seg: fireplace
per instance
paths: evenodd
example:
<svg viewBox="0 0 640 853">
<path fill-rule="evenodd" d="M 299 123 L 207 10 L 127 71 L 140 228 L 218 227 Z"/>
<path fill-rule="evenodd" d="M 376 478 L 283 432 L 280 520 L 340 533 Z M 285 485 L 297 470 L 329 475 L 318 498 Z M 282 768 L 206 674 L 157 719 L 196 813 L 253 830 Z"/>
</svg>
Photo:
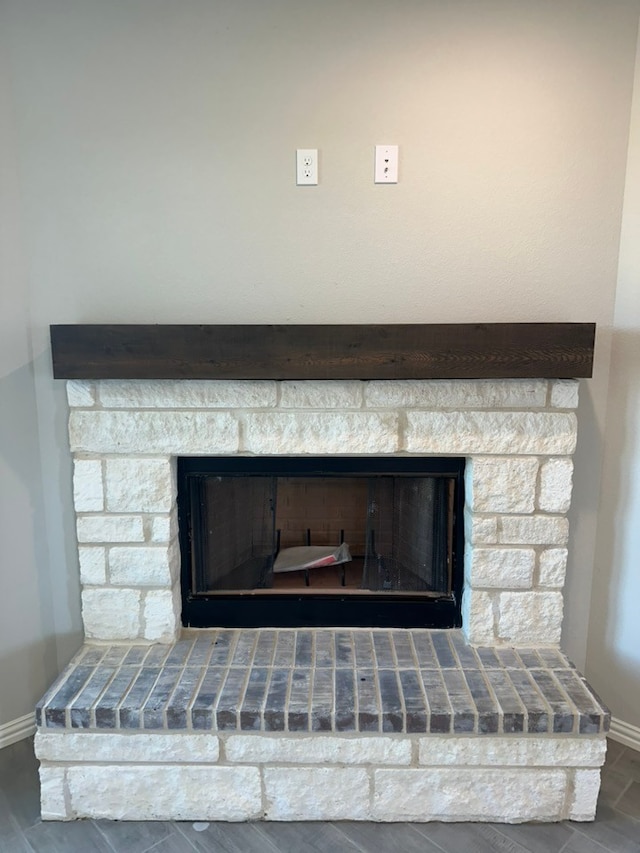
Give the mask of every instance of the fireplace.
<svg viewBox="0 0 640 853">
<path fill-rule="evenodd" d="M 322 371 L 337 363 L 337 379 L 286 378 L 287 363 L 305 371 L 316 358 L 293 358 L 287 346 L 260 363 L 261 378 L 207 378 L 209 326 L 170 339 L 202 344 L 195 362 L 206 378 L 188 378 L 190 361 L 161 354 L 161 375 L 135 379 L 137 344 L 158 336 L 149 330 L 123 347 L 110 326 L 103 354 L 89 363 L 85 379 L 67 361 L 66 375 L 84 625 L 87 643 L 39 704 L 36 749 L 40 758 L 43 818 L 68 819 L 84 816 L 141 819 L 589 820 L 594 814 L 609 714 L 559 649 L 579 385 L 566 330 L 556 339 L 554 366 L 542 365 L 544 349 L 522 331 L 528 354 L 518 378 L 509 378 L 519 331 L 504 345 L 504 331 L 474 327 L 468 340 L 487 334 L 497 374 L 486 378 L 420 378 L 405 372 L 424 370 L 425 352 L 397 356 L 402 334 L 370 370 L 388 377 L 353 376 L 354 353 L 322 359 Z M 412 545 L 428 530 L 430 544 L 407 556 L 401 534 L 386 540 L 386 528 L 398 526 L 397 504 L 402 521 L 412 516 Z M 465 340 L 437 350 L 448 371 L 472 346 Z M 401 627 L 401 604 L 411 626 L 439 625 L 430 615 L 449 608 L 447 628 Z M 326 509 L 343 485 L 346 502 L 334 518 Z M 362 622 L 338 608 L 355 602 L 364 608 Z M 321 548 L 328 565 L 310 565 L 308 549 Z M 100 378 L 112 357 L 120 364 L 114 378 Z M 249 605 L 242 616 L 231 615 L 231 606 Z M 302 512 L 277 513 L 279 502 Z M 198 513 L 205 534 L 193 536 Z M 238 374 L 233 357 L 222 370 Z M 333 347 L 334 330 L 319 336 Z"/>
<path fill-rule="evenodd" d="M 182 623 L 187 627 L 242 626 L 351 626 L 460 628 L 463 563 L 464 459 L 440 457 L 285 457 L 182 457 L 178 459 L 178 513 L 181 549 Z"/>
</svg>

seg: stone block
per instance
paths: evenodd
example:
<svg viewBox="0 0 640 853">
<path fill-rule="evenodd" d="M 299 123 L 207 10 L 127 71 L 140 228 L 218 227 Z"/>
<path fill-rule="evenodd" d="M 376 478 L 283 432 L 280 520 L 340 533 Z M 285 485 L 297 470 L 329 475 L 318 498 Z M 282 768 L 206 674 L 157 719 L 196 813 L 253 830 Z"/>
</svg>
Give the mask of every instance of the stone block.
<svg viewBox="0 0 640 853">
<path fill-rule="evenodd" d="M 538 582 L 541 587 L 556 588 L 562 588 L 564 585 L 566 572 L 568 553 L 567 548 L 553 548 L 544 550 L 540 553 L 539 560 L 539 573 Z"/>
<path fill-rule="evenodd" d="M 69 426 L 70 443 L 72 451 L 115 454 L 200 455 L 231 454 L 238 451 L 239 427 L 235 417 L 223 412 L 185 410 L 181 411 L 91 411 L 73 410 L 70 415 Z"/>
<path fill-rule="evenodd" d="M 571 501 L 573 469 L 573 463 L 571 459 L 563 458 L 555 458 L 544 461 L 540 471 L 540 490 L 538 500 L 538 508 L 544 511 L 551 512 L 566 513 L 569 509 Z"/>
<path fill-rule="evenodd" d="M 39 769 L 40 786 L 41 820 L 67 820 L 71 817 L 68 813 L 65 797 L 65 767 L 49 767 L 41 765 Z"/>
<path fill-rule="evenodd" d="M 565 736 L 547 737 L 494 737 L 481 736 L 475 737 L 421 738 L 419 742 L 419 763 L 432 766 L 447 765 L 459 766 L 516 767 L 599 767 L 604 763 L 606 749 L 606 737 L 589 738 L 585 737 L 573 738 Z"/>
<path fill-rule="evenodd" d="M 546 591 L 544 592 L 504 592 L 499 594 L 498 638 L 515 645 L 542 644 L 559 644 L 560 640 L 563 609 L 563 601 L 561 592 Z"/>
<path fill-rule="evenodd" d="M 568 819 L 576 821 L 592 821 L 595 816 L 598 796 L 600 788 L 600 769 L 579 769 L 575 771 L 574 778 L 573 792 Z"/>
<path fill-rule="evenodd" d="M 175 486 L 170 457 L 160 459 L 127 457 L 120 459 L 106 459 L 106 504 L 109 512 L 169 513 L 175 499 Z"/>
<path fill-rule="evenodd" d="M 119 640 L 136 639 L 140 634 L 140 621 L 139 614 L 140 594 L 139 590 L 127 589 L 101 588 L 103 589 L 84 589 L 82 593 L 82 615 L 87 639 L 106 640 Z"/>
<path fill-rule="evenodd" d="M 239 821 L 255 819 L 261 816 L 261 795 L 259 770 L 253 767 L 221 767 L 170 764 L 138 766 L 116 765 L 75 765 L 67 768 L 67 776 L 72 816 L 80 818 L 123 820 L 172 820 Z"/>
<path fill-rule="evenodd" d="M 323 737 L 318 735 L 311 737 L 302 736 L 270 737 L 255 735 L 232 735 L 226 739 L 225 752 L 228 761 L 245 763 L 340 764 L 355 765 L 359 764 L 406 765 L 411 764 L 411 742 L 407 739 L 396 739 L 380 737 Z"/>
<path fill-rule="evenodd" d="M 103 733 L 84 732 L 78 733 L 68 730 L 52 733 L 38 731 L 35 740 L 35 753 L 40 761 L 63 763 L 78 762 L 101 763 L 197 763 L 216 763 L 219 758 L 219 738 L 209 733 L 205 734 L 165 733 L 143 733 L 131 732 L 123 734 L 111 731 Z"/>
<path fill-rule="evenodd" d="M 365 404 L 370 407 L 435 409 L 440 408 L 536 408 L 546 406 L 547 382 L 543 380 L 399 380 L 397 381 L 369 381 L 365 387 Z"/>
<path fill-rule="evenodd" d="M 496 544 L 498 541 L 498 525 L 496 516 L 482 516 L 474 514 L 465 509 L 464 517 L 465 535 L 465 541 L 473 545 L 483 545 Z"/>
<path fill-rule="evenodd" d="M 82 516 L 77 518 L 77 534 L 79 543 L 110 543 L 143 542 L 145 538 L 142 519 L 136 516 L 99 515 L 101 516 Z"/>
<path fill-rule="evenodd" d="M 471 545 L 467 549 L 465 565 L 468 569 L 468 578 L 472 587 L 507 588 L 530 588 L 532 585 L 536 554 L 532 548 L 483 548 Z"/>
<path fill-rule="evenodd" d="M 86 546 L 80 546 L 78 550 L 79 556 L 80 571 L 81 581 L 83 585 L 101 585 L 106 583 L 106 551 L 104 547 Z"/>
<path fill-rule="evenodd" d="M 567 545 L 569 531 L 569 524 L 567 518 L 539 515 L 531 516 L 504 516 L 499 520 L 498 531 L 498 541 L 502 544 Z"/>
<path fill-rule="evenodd" d="M 469 508 L 475 512 L 520 513 L 529 513 L 534 511 L 537 477 L 539 464 L 537 459 L 532 457 L 473 457 L 467 463 L 465 473 L 465 495 Z"/>
<path fill-rule="evenodd" d="M 369 817 L 369 778 L 366 770 L 359 768 L 305 768 L 291 767 L 283 768 L 265 767 L 263 772 L 266 807 L 264 816 L 269 820 L 363 820 Z"/>
<path fill-rule="evenodd" d="M 357 381 L 340 381 L 329 380 L 325 381 L 284 381 L 280 383 L 280 408 L 308 408 L 332 410 L 337 409 L 356 409 L 362 406 L 362 383 Z"/>
<path fill-rule="evenodd" d="M 179 633 L 180 623 L 181 604 L 179 587 L 175 586 L 172 590 L 150 590 L 145 593 L 143 604 L 143 638 L 155 642 L 173 642 Z"/>
<path fill-rule="evenodd" d="M 73 482 L 74 504 L 76 512 L 101 512 L 104 508 L 104 494 L 102 468 L 102 462 L 98 460 L 76 460 L 74 462 Z"/>
<path fill-rule="evenodd" d="M 567 787 L 566 772 L 560 769 L 540 770 L 493 768 L 458 769 L 450 768 L 438 769 L 379 769 L 374 772 L 374 791 L 372 815 L 375 820 L 404 820 L 422 822 L 430 820 L 450 820 L 513 822 L 540 820 L 557 820 L 562 818 Z"/>
<path fill-rule="evenodd" d="M 557 379 L 552 381 L 550 403 L 553 408 L 568 409 L 573 409 L 577 408 L 579 401 L 579 384 L 578 380 Z"/>
<path fill-rule="evenodd" d="M 154 544 L 167 544 L 178 535 L 178 526 L 177 513 L 174 511 L 168 515 L 156 516 L 151 519 L 149 541 Z"/>
<path fill-rule="evenodd" d="M 126 586 L 170 586 L 177 575 L 177 568 L 178 558 L 175 544 L 167 546 L 112 547 L 109 551 L 108 561 L 109 565 L 109 577 L 111 584 Z"/>
<path fill-rule="evenodd" d="M 391 453 L 398 450 L 398 421 L 396 415 L 359 412 L 301 412 L 295 413 L 250 413 L 246 415 L 244 449 L 249 452 L 275 455 L 296 453 L 300 454 L 379 453 Z"/>
<path fill-rule="evenodd" d="M 409 412 L 407 413 L 406 450 L 410 452 L 454 455 L 505 454 L 531 455 L 571 454 L 574 450 L 576 439 L 576 419 L 574 413 L 465 411 L 459 412 Z"/>
<path fill-rule="evenodd" d="M 93 382 L 80 380 L 69 380 L 66 385 L 67 397 L 69 408 L 84 408 L 93 407 L 96 401 L 95 392 L 95 386 Z"/>
<path fill-rule="evenodd" d="M 106 408 L 135 409 L 224 409 L 272 407 L 276 405 L 276 382 L 268 380 L 171 380 L 133 381 L 105 380 L 97 383 L 101 403 Z"/>
<path fill-rule="evenodd" d="M 493 597 L 490 593 L 476 590 L 466 587 L 463 593 L 462 602 L 462 612 L 463 630 L 470 643 L 477 645 L 491 645 L 495 643 L 495 629 L 494 604 Z"/>
</svg>

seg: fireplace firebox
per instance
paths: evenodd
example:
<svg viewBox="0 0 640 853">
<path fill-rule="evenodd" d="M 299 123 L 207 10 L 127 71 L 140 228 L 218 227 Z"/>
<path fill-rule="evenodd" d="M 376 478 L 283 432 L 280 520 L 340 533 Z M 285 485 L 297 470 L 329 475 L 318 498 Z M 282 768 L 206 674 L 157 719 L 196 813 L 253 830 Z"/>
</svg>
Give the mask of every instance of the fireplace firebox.
<svg viewBox="0 0 640 853">
<path fill-rule="evenodd" d="M 183 624 L 188 627 L 333 626 L 460 628 L 463 569 L 464 458 L 430 457 L 286 457 L 185 457 L 178 459 L 178 510 L 182 568 Z"/>
</svg>

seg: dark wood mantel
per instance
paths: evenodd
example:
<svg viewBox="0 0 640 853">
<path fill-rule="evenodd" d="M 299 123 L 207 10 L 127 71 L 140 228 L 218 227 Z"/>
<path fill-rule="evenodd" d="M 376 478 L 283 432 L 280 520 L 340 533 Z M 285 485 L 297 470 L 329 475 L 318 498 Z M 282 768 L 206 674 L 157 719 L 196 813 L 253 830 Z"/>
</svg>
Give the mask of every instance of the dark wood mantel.
<svg viewBox="0 0 640 853">
<path fill-rule="evenodd" d="M 594 323 L 472 323 L 468 324 L 315 325 L 55 325 L 51 329 L 54 377 L 64 379 L 390 379 L 584 378 L 592 375 L 595 328 Z"/>
</svg>

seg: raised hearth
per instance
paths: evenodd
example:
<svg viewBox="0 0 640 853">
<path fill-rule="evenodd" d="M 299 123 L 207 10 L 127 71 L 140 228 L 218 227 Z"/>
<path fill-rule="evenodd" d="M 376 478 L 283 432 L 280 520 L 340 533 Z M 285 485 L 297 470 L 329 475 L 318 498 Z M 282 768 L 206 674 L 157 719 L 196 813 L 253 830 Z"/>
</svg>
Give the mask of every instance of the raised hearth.
<svg viewBox="0 0 640 853">
<path fill-rule="evenodd" d="M 470 648 L 460 631 L 411 631 L 245 630 L 196 632 L 173 645 L 85 646 L 39 705 L 36 750 L 42 764 L 44 818 L 105 817 L 127 819 L 287 820 L 292 819 L 437 820 L 584 820 L 593 817 L 609 716 L 577 672 L 557 649 Z"/>
</svg>

